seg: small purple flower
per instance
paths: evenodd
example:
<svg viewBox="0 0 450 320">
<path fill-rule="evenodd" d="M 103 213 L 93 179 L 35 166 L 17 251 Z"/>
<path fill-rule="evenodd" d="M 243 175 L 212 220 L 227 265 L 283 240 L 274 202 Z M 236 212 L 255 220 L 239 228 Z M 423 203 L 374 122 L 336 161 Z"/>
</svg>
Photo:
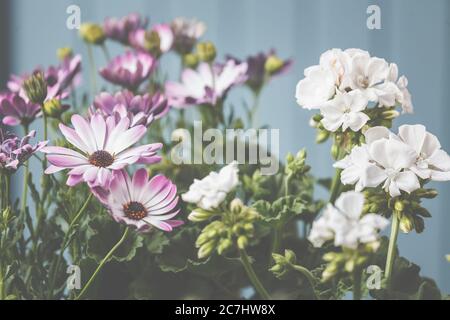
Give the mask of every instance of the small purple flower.
<svg viewBox="0 0 450 320">
<path fill-rule="evenodd" d="M 2 119 L 3 124 L 10 126 L 24 125 L 27 126 L 32 122 L 38 117 L 42 116 L 42 111 L 40 106 L 32 103 L 23 98 L 17 93 L 9 93 L 0 98 L 0 114 L 4 116 L 3 121 Z"/>
<path fill-rule="evenodd" d="M 130 127 L 140 125 L 149 126 L 153 120 L 162 118 L 168 112 L 170 108 L 166 98 L 161 93 L 138 95 L 134 95 L 131 91 L 126 90 L 115 93 L 115 95 L 105 92 L 100 93 L 94 100 L 93 104 L 90 108 L 90 114 L 93 115 L 98 112 L 105 116 L 116 116 L 120 119 L 126 117 L 130 120 Z"/>
<path fill-rule="evenodd" d="M 126 171 L 121 170 L 114 173 L 114 178 L 108 192 L 106 192 L 104 198 L 100 199 L 109 208 L 110 214 L 115 221 L 134 227 L 140 232 L 148 232 L 154 227 L 166 231 L 172 231 L 174 227 L 180 226 L 184 223 L 179 220 L 171 220 L 180 212 L 177 208 L 179 198 L 177 195 L 177 187 L 168 179 L 162 175 L 158 175 L 149 180 L 148 174 L 146 169 L 142 168 L 135 172 L 131 179 Z"/>
<path fill-rule="evenodd" d="M 257 91 L 261 89 L 265 82 L 270 80 L 274 76 L 283 74 L 290 70 L 292 65 L 293 61 L 289 59 L 287 60 L 279 60 L 276 56 L 276 51 L 273 49 L 266 53 L 262 52 L 252 56 L 249 56 L 246 60 L 248 67 L 247 73 L 248 79 L 246 83 L 252 90 Z M 271 60 L 268 59 L 275 59 L 280 62 L 273 71 L 267 70 L 267 67 L 270 67 L 267 62 Z M 242 62 L 238 59 L 233 57 L 228 57 L 234 60 L 238 63 Z"/>
<path fill-rule="evenodd" d="M 138 50 L 147 51 L 152 52 L 154 48 L 155 42 L 154 44 L 151 36 L 153 31 L 158 37 L 157 44 L 159 44 L 158 49 L 159 53 L 165 53 L 169 51 L 172 47 L 174 39 L 173 33 L 169 25 L 165 24 L 157 24 L 149 30 L 142 29 L 138 29 L 129 34 L 129 42 L 132 47 Z"/>
<path fill-rule="evenodd" d="M 31 138 L 35 137 L 36 132 L 32 131 L 27 135 L 21 139 L 16 135 L 11 133 L 5 132 L 0 127 L 0 171 L 5 170 L 9 172 L 14 172 L 32 156 L 36 152 L 42 149 L 47 143 L 47 141 L 43 142 L 40 142 L 35 145 L 30 144 L 29 141 Z"/>
<path fill-rule="evenodd" d="M 174 47 L 175 51 L 183 55 L 191 52 L 194 46 L 197 41 L 206 31 L 206 27 L 204 23 L 195 19 L 189 19 L 178 17 L 171 22 L 171 28 L 173 32 L 174 36 Z"/>
<path fill-rule="evenodd" d="M 142 19 L 138 13 L 132 13 L 128 15 L 119 19 L 117 18 L 106 18 L 104 22 L 103 27 L 105 33 L 107 37 L 113 40 L 118 41 L 124 44 L 128 44 L 128 41 L 130 33 L 138 29 L 145 28 L 148 22 L 148 19 Z"/>
<path fill-rule="evenodd" d="M 163 145 L 159 143 L 149 144 L 136 147 L 131 147 L 144 136 L 147 131 L 146 126 L 140 125 L 130 128 L 130 122 L 128 118 L 122 118 L 118 123 L 114 117 L 103 118 L 100 114 L 96 114 L 88 121 L 79 115 L 73 115 L 71 120 L 74 130 L 60 123 L 59 128 L 69 143 L 76 147 L 79 151 L 62 147 L 52 146 L 45 147 L 41 151 L 47 154 L 47 160 L 51 165 L 46 169 L 46 174 L 52 174 L 65 169 L 70 169 L 67 185 L 73 186 L 83 181 L 88 183 L 89 187 L 102 187 L 108 189 L 113 177 L 113 172 L 133 164 L 151 164 L 160 161 L 160 157 L 155 154 Z"/>
<path fill-rule="evenodd" d="M 44 71 L 40 68 L 35 69 L 34 73 L 40 71 L 44 73 L 45 78 L 47 85 L 47 96 L 45 100 L 46 101 L 53 99 L 64 99 L 68 97 L 73 87 L 80 83 L 81 75 L 81 55 L 76 55 L 72 57 L 67 57 L 59 66 L 51 66 L 46 70 Z M 23 88 L 23 83 L 31 74 L 24 74 L 20 76 L 16 75 L 11 75 L 7 85 L 8 89 L 13 93 L 17 93 L 23 99 L 28 102 L 29 100 Z"/>
<path fill-rule="evenodd" d="M 169 100 L 169 104 L 175 107 L 180 108 L 195 104 L 208 104 L 215 105 L 218 100 L 224 99 L 228 91 L 233 87 L 244 83 L 247 79 L 247 63 L 241 63 L 239 64 L 232 60 L 228 60 L 225 64 L 216 64 L 212 67 L 207 63 L 200 63 L 196 70 L 186 69 L 182 72 L 181 79 L 181 83 L 170 81 L 166 82 L 165 92 Z"/>
<path fill-rule="evenodd" d="M 104 79 L 115 84 L 125 87 L 131 90 L 137 89 L 141 83 L 147 79 L 155 67 L 156 61 L 151 55 L 143 52 L 134 52 L 128 51 L 124 54 L 116 57 L 108 64 L 106 68 L 101 69 L 100 73 Z"/>
</svg>

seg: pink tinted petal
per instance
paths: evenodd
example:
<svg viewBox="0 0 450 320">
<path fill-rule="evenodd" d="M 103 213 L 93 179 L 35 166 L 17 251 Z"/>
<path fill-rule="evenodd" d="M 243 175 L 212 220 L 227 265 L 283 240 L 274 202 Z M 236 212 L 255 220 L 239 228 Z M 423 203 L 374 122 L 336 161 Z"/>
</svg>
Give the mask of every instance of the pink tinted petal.
<svg viewBox="0 0 450 320">
<path fill-rule="evenodd" d="M 150 215 L 159 215 L 164 214 L 173 210 L 178 204 L 178 197 L 177 197 L 167 206 L 156 210 L 152 210 L 150 207 Z"/>
<path fill-rule="evenodd" d="M 10 126 L 15 126 L 20 124 L 20 120 L 18 118 L 11 116 L 5 116 L 2 121 L 3 123 L 4 124 Z"/>
<path fill-rule="evenodd" d="M 89 148 L 78 135 L 75 130 L 66 126 L 62 124 L 59 124 L 59 126 L 60 130 L 65 137 L 69 142 L 80 150 L 87 153 L 92 153 L 96 150 Z"/>
<path fill-rule="evenodd" d="M 157 199 L 157 197 L 156 197 L 149 202 L 148 206 L 149 206 L 154 210 L 160 209 L 165 207 L 171 203 L 175 198 L 177 193 L 177 187 L 173 184 L 171 184 L 170 188 L 170 192 L 163 198 Z M 156 201 L 161 200 L 158 202 Z"/>
<path fill-rule="evenodd" d="M 139 201 L 140 199 L 140 194 L 145 191 L 144 187 L 148 181 L 148 174 L 146 169 L 142 168 L 135 172 L 132 179 L 132 189 L 131 191 L 133 199 Z"/>
<path fill-rule="evenodd" d="M 143 194 L 142 199 L 142 203 L 146 203 L 150 201 L 158 194 L 166 188 L 170 188 L 170 182 L 165 176 L 161 175 L 157 175 L 150 180 L 145 187 L 145 190 L 148 190 L 148 192 Z"/>
<path fill-rule="evenodd" d="M 160 220 L 153 219 L 149 217 L 150 218 L 145 218 L 144 220 L 149 223 L 161 230 L 168 232 L 172 231 L 173 229 L 171 225 L 163 221 L 158 221 Z"/>
<path fill-rule="evenodd" d="M 133 127 L 121 134 L 113 144 L 112 147 L 111 151 L 116 154 L 118 154 L 137 142 L 138 140 L 142 138 L 142 137 L 147 131 L 146 127 L 142 125 L 138 125 L 138 126 Z"/>
<path fill-rule="evenodd" d="M 83 176 L 81 175 L 69 175 L 67 180 L 66 183 L 68 186 L 72 186 L 71 187 L 76 185 L 83 181 Z"/>
<path fill-rule="evenodd" d="M 165 222 L 169 224 L 174 228 L 180 226 L 184 224 L 184 221 L 178 220 L 168 220 Z"/>
<path fill-rule="evenodd" d="M 63 168 L 52 165 L 51 165 L 45 170 L 45 174 L 53 174 L 66 169 L 67 168 Z"/>
<path fill-rule="evenodd" d="M 172 213 L 162 215 L 152 216 L 152 219 L 160 220 L 161 221 L 168 220 L 176 216 L 180 211 L 181 210 L 178 210 Z"/>
<path fill-rule="evenodd" d="M 105 120 L 104 119 L 100 114 L 97 114 L 92 117 L 90 126 L 91 126 L 93 132 L 95 137 L 97 146 L 99 150 L 103 150 L 105 145 L 106 139 L 106 133 L 107 133 Z"/>
<path fill-rule="evenodd" d="M 91 167 L 91 165 L 89 164 L 85 165 L 78 166 L 70 170 L 68 174 L 71 175 L 83 175 L 85 171 Z"/>
<path fill-rule="evenodd" d="M 49 154 L 62 155 L 70 156 L 79 158 L 87 160 L 87 158 L 83 155 L 73 150 L 67 148 L 54 146 L 48 146 L 41 149 L 41 152 Z"/>
<path fill-rule="evenodd" d="M 83 159 L 79 157 L 70 156 L 66 155 L 48 154 L 46 157 L 49 163 L 51 163 L 51 164 L 59 167 L 72 168 L 80 165 L 84 165 L 88 163 L 86 159 Z"/>
<path fill-rule="evenodd" d="M 99 170 L 99 168 L 94 166 L 92 166 L 84 172 L 83 177 L 85 181 L 89 182 L 93 182 L 97 179 L 97 175 Z"/>
<path fill-rule="evenodd" d="M 98 149 L 94 133 L 93 134 L 90 124 L 87 122 L 88 121 L 79 115 L 75 114 L 76 115 L 73 115 L 71 120 L 76 132 L 83 142 L 84 142 L 91 152 L 98 150 Z"/>
<path fill-rule="evenodd" d="M 114 153 L 114 149 L 115 145 L 116 142 L 129 127 L 130 122 L 128 118 L 122 118 L 114 127 L 110 128 L 110 127 L 112 123 L 112 117 L 111 117 L 107 119 L 108 125 L 108 127 L 109 135 L 106 142 L 105 146 L 105 150 L 111 153 Z"/>
</svg>

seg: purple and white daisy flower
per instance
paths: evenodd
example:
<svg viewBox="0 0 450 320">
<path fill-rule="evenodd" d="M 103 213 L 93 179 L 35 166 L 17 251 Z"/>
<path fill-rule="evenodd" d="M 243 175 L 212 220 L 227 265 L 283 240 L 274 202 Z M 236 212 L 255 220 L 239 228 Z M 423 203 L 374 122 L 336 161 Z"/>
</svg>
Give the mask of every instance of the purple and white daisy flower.
<svg viewBox="0 0 450 320">
<path fill-rule="evenodd" d="M 130 148 L 146 134 L 146 126 L 138 125 L 131 128 L 129 118 L 122 118 L 117 123 L 114 117 L 103 118 L 100 114 L 96 114 L 88 121 L 79 115 L 73 115 L 71 121 L 74 129 L 61 124 L 58 126 L 68 142 L 81 151 L 55 146 L 44 147 L 41 151 L 47 154 L 47 159 L 50 165 L 45 172 L 50 175 L 65 169 L 69 169 L 67 185 L 72 186 L 84 181 L 91 187 L 101 187 L 108 188 L 113 178 L 113 172 L 122 169 L 128 165 L 137 164 L 152 164 L 162 160 L 156 153 L 163 145 L 159 143 L 149 144 Z"/>
<path fill-rule="evenodd" d="M 129 42 L 132 47 L 138 50 L 148 51 L 151 49 L 151 45 L 148 40 L 152 32 L 156 32 L 159 38 L 159 53 L 165 53 L 169 51 L 172 47 L 174 40 L 174 36 L 172 30 L 168 24 L 158 24 L 153 26 L 150 30 L 140 29 L 133 31 L 129 36 Z"/>
<path fill-rule="evenodd" d="M 124 44 L 128 44 L 128 40 L 130 33 L 136 30 L 141 28 L 145 28 L 148 22 L 147 18 L 143 19 L 138 13 L 132 13 L 119 19 L 118 18 L 110 17 L 106 18 L 103 25 L 103 29 L 106 36 L 110 39 L 120 42 Z"/>
<path fill-rule="evenodd" d="M 13 133 L 4 132 L 0 127 L 0 171 L 5 170 L 10 172 L 14 172 L 32 156 L 36 152 L 42 149 L 47 143 L 47 141 L 40 142 L 34 145 L 30 144 L 29 141 L 31 138 L 35 137 L 36 133 L 35 131 L 32 131 L 27 135 L 21 139 Z"/>
<path fill-rule="evenodd" d="M 195 44 L 200 37 L 205 33 L 206 29 L 206 25 L 202 22 L 195 19 L 190 19 L 179 17 L 175 18 L 171 24 L 171 28 L 174 35 L 174 47 L 175 51 L 183 55 L 184 54 L 191 52 Z"/>
<path fill-rule="evenodd" d="M 89 111 L 91 115 L 99 112 L 106 117 L 114 115 L 120 118 L 128 117 L 130 120 L 130 126 L 142 125 L 149 126 L 153 120 L 162 118 L 170 109 L 166 98 L 160 93 L 139 95 L 135 95 L 131 92 L 127 90 L 123 90 L 113 95 L 107 92 L 100 93 L 94 100 L 94 102 Z"/>
<path fill-rule="evenodd" d="M 166 82 L 165 91 L 171 105 L 175 107 L 182 108 L 188 105 L 199 104 L 208 104 L 215 105 L 217 101 L 224 98 L 226 94 L 232 87 L 244 83 L 247 79 L 247 63 L 241 63 L 239 64 L 232 60 L 228 60 L 225 64 L 216 64 L 212 67 L 207 63 L 200 63 L 197 70 L 185 69 L 181 76 L 181 83 L 170 81 Z"/>
<path fill-rule="evenodd" d="M 42 115 L 42 111 L 40 106 L 36 104 L 30 102 L 26 99 L 22 98 L 19 94 L 15 93 L 9 93 L 0 98 L 0 114 L 4 116 L 2 123 L 9 126 L 25 125 L 26 126 Z"/>
<path fill-rule="evenodd" d="M 144 52 L 135 52 L 127 51 L 125 54 L 115 57 L 106 67 L 101 69 L 100 72 L 101 76 L 106 80 L 110 82 L 127 88 L 131 90 L 137 89 L 141 83 L 145 81 L 149 77 L 155 66 L 156 60 L 150 55 Z"/>
<path fill-rule="evenodd" d="M 179 198 L 177 195 L 177 186 L 161 174 L 149 179 L 146 169 L 142 168 L 135 172 L 132 178 L 123 170 L 115 172 L 114 179 L 111 184 L 107 198 L 106 203 L 111 215 L 115 221 L 134 227 L 141 232 L 148 232 L 154 227 L 166 231 L 172 231 L 174 227 L 180 226 L 184 223 L 179 220 L 172 220 L 180 211 L 177 207 Z"/>
</svg>

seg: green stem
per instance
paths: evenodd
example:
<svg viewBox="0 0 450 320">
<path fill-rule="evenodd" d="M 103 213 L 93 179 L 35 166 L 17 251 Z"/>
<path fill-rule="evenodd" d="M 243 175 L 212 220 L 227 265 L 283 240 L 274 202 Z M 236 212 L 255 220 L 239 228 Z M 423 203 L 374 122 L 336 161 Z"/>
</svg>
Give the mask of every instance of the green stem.
<svg viewBox="0 0 450 320">
<path fill-rule="evenodd" d="M 335 172 L 335 174 L 332 181 L 330 192 L 330 197 L 329 201 L 330 203 L 334 203 L 339 195 L 340 191 L 341 183 L 340 177 L 341 175 L 342 169 L 337 168 Z"/>
<path fill-rule="evenodd" d="M 240 254 L 240 259 L 247 274 L 256 291 L 257 291 L 261 298 L 265 300 L 269 300 L 271 299 L 268 293 L 260 281 L 251 265 L 250 260 L 244 248 L 239 250 Z"/>
<path fill-rule="evenodd" d="M 396 243 L 397 241 L 399 230 L 399 224 L 400 220 L 397 214 L 394 212 L 392 216 L 391 234 L 390 235 L 388 250 L 385 269 L 385 277 L 388 288 L 391 284 L 391 278 L 394 264 L 395 260 Z"/>
<path fill-rule="evenodd" d="M 23 179 L 23 185 L 21 201 L 21 209 L 20 213 L 21 215 L 20 217 L 22 222 L 24 220 L 26 212 L 27 201 L 28 195 L 28 188 L 29 168 L 29 164 L 28 160 L 26 164 L 25 162 L 25 169 Z M 24 131 L 25 135 L 27 135 L 29 130 L 28 125 L 24 125 Z"/>
<path fill-rule="evenodd" d="M 107 46 L 103 43 L 101 46 L 103 52 L 105 56 L 106 61 L 109 62 L 111 59 L 110 53 L 109 52 Z"/>
<path fill-rule="evenodd" d="M 58 257 L 55 264 L 52 264 L 50 271 L 51 280 L 50 285 L 50 289 L 48 294 L 48 298 L 52 297 L 56 280 L 56 276 L 59 270 L 60 265 L 64 255 L 65 250 L 70 243 L 70 238 L 72 231 L 82 216 L 86 209 L 94 194 L 91 193 L 77 213 L 69 225 L 66 233 L 63 240 Z"/>
<path fill-rule="evenodd" d="M 111 258 L 114 253 L 126 239 L 129 229 L 127 228 L 126 227 L 125 231 L 120 239 L 107 254 L 102 260 L 95 271 L 81 291 L 79 295 L 74 300 L 78 300 L 82 298 L 88 289 L 95 279 L 99 272 L 107 261 Z"/>
<path fill-rule="evenodd" d="M 297 271 L 304 275 L 307 279 L 312 289 L 314 294 L 314 298 L 317 300 L 319 300 L 319 298 L 316 292 L 315 287 L 315 283 L 316 281 L 314 277 L 310 271 L 306 268 L 302 266 L 298 265 L 292 265 L 292 268 Z"/>
<path fill-rule="evenodd" d="M 362 276 L 362 270 L 361 270 L 358 268 L 356 268 L 353 272 L 353 300 L 361 300 L 362 296 L 362 290 L 361 286 Z"/>
<path fill-rule="evenodd" d="M 90 64 L 91 74 L 91 84 L 93 92 L 92 93 L 94 96 L 97 91 L 96 74 L 96 69 L 93 51 L 92 48 L 93 47 L 89 44 L 87 45 L 88 51 L 88 55 Z"/>
<path fill-rule="evenodd" d="M 258 121 L 257 116 L 259 108 L 260 102 L 260 96 L 261 90 L 258 90 L 254 92 L 254 103 L 252 108 L 250 111 L 250 121 L 252 128 L 256 128 L 258 124 Z"/>
</svg>

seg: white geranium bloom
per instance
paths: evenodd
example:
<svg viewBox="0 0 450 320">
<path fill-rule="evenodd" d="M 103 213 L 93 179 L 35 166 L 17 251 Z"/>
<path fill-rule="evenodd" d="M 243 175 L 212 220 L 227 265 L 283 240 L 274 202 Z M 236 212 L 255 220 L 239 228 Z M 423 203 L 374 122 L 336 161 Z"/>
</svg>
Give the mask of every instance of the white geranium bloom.
<svg viewBox="0 0 450 320">
<path fill-rule="evenodd" d="M 341 182 L 345 185 L 351 185 L 355 184 L 355 191 L 361 191 L 367 187 L 375 187 L 384 181 L 379 172 L 380 168 L 371 159 L 367 145 L 363 145 L 354 147 L 349 155 L 332 165 L 336 168 L 343 169 L 341 176 Z"/>
<path fill-rule="evenodd" d="M 366 109 L 369 100 L 358 90 L 355 90 L 348 93 L 338 91 L 334 99 L 326 103 L 324 107 L 321 108 L 321 112 L 323 116 L 322 123 L 327 130 L 334 132 L 342 127 L 343 132 L 349 128 L 355 132 L 360 130 L 367 122 L 370 118 L 362 111 Z"/>
<path fill-rule="evenodd" d="M 389 74 L 389 66 L 386 60 L 375 57 L 371 57 L 365 54 L 356 54 L 351 61 L 351 70 L 349 76 L 351 89 L 360 89 L 366 96 L 368 100 L 378 102 L 378 96 L 384 93 L 380 87 L 377 87 L 386 80 Z"/>
<path fill-rule="evenodd" d="M 419 180 L 415 174 L 409 170 L 415 164 L 416 158 L 414 151 L 411 147 L 404 143 L 395 139 L 387 139 L 383 138 L 372 143 L 369 147 L 370 156 L 377 164 L 379 168 L 373 177 L 374 182 L 384 181 L 383 188 L 387 192 L 393 197 L 401 195 L 400 189 L 409 193 L 420 188 Z"/>
<path fill-rule="evenodd" d="M 336 77 L 332 70 L 323 68 L 320 66 L 312 66 L 314 67 L 307 68 L 304 73 L 305 77 L 304 79 L 300 80 L 296 87 L 296 99 L 298 104 L 304 108 L 309 109 L 317 109 L 324 105 L 325 103 L 335 95 L 336 89 L 335 82 L 336 84 Z"/>
<path fill-rule="evenodd" d="M 398 137 L 405 143 L 409 145 L 415 152 L 416 161 L 410 169 L 422 179 L 430 179 L 438 181 L 450 181 L 450 156 L 445 151 L 441 149 L 441 144 L 436 136 L 426 131 L 425 125 L 402 125 L 399 129 Z"/>
<path fill-rule="evenodd" d="M 182 198 L 185 202 L 194 203 L 200 208 L 207 210 L 211 210 L 218 207 L 225 199 L 228 193 L 234 189 L 239 182 L 238 175 L 238 162 L 233 162 L 224 167 L 218 172 L 212 172 L 207 176 L 201 180 L 195 179 L 194 182 L 186 193 L 182 195 Z"/>
<path fill-rule="evenodd" d="M 364 195 L 358 192 L 345 192 L 337 200 L 335 206 L 329 204 L 325 210 L 324 214 L 317 220 L 313 224 L 309 239 L 315 247 L 320 247 L 327 241 L 334 239 L 334 245 L 355 249 L 362 243 L 368 243 L 373 242 L 379 239 L 379 232 L 386 227 L 389 223 L 387 219 L 376 214 L 370 213 L 361 217 L 364 203 Z"/>
</svg>

